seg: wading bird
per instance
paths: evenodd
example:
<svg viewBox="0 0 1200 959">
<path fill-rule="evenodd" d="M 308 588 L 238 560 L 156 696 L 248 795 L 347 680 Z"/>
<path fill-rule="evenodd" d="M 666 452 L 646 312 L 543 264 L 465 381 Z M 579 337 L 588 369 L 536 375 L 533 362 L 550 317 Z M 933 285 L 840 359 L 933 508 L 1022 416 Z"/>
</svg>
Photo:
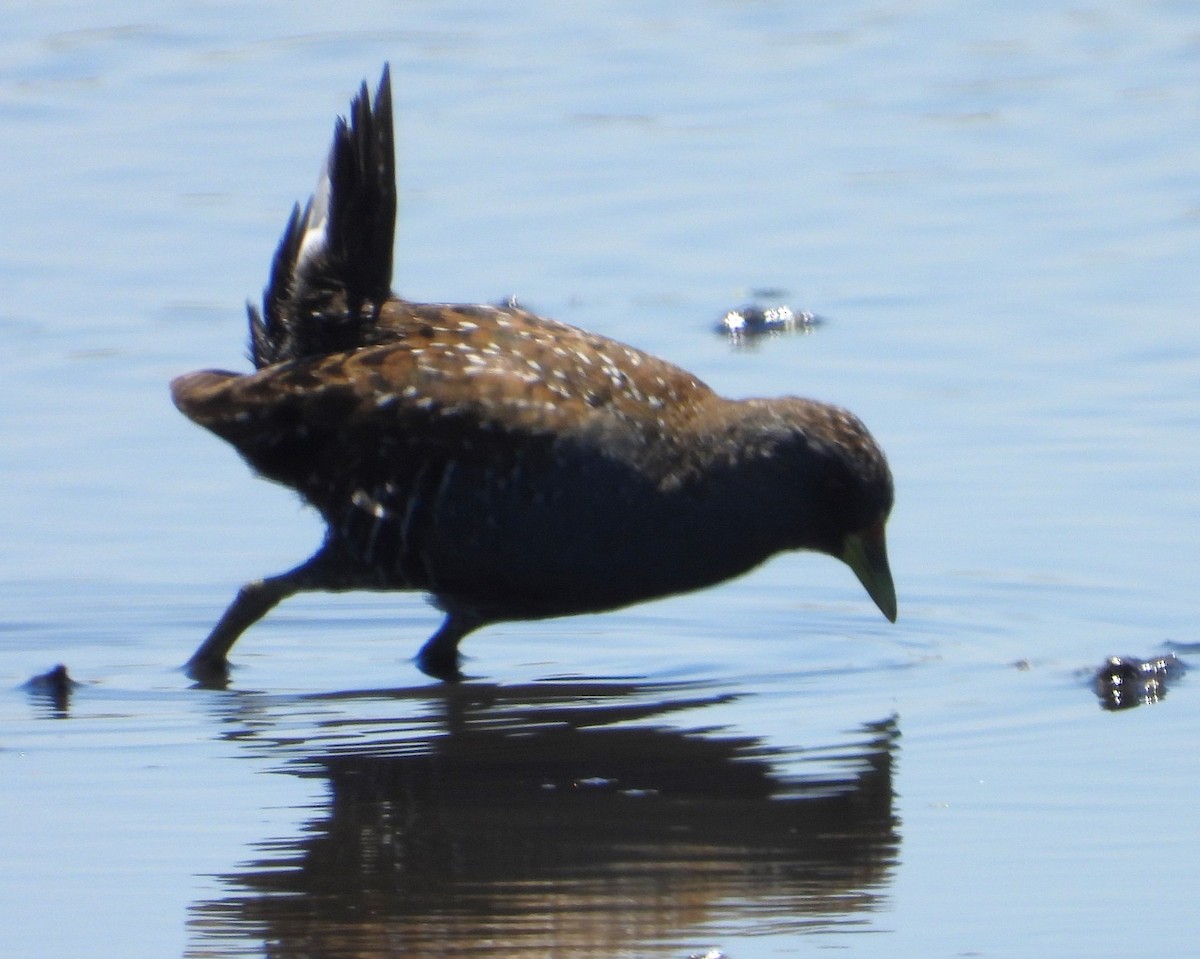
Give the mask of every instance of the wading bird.
<svg viewBox="0 0 1200 959">
<path fill-rule="evenodd" d="M 187 665 L 191 677 L 208 684 L 227 678 L 227 653 L 242 633 L 284 598 L 303 590 L 413 590 L 429 593 L 446 618 L 416 657 L 421 670 L 439 679 L 460 679 L 458 645 L 465 635 L 490 623 L 596 612 L 710 586 L 746 572 L 782 550 L 816 550 L 845 561 L 889 620 L 897 614 L 883 531 L 894 499 L 887 459 L 860 421 L 844 409 L 803 398 L 726 400 L 688 372 L 629 346 L 512 306 L 414 303 L 398 297 L 390 289 L 396 198 L 390 81 L 386 67 L 373 101 L 364 83 L 347 119 L 339 119 L 323 175 L 307 206 L 294 208 L 276 253 L 260 310 L 249 307 L 251 373 L 197 371 L 172 381 L 173 401 L 190 419 L 231 443 L 258 474 L 297 490 L 324 518 L 328 531 L 317 553 L 291 571 L 246 583 Z"/>
</svg>

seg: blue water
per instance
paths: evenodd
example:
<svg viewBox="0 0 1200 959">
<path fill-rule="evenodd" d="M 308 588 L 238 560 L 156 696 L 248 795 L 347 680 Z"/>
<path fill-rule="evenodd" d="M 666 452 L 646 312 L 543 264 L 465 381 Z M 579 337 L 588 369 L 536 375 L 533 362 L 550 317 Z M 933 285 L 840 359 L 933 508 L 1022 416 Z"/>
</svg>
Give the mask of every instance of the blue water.
<svg viewBox="0 0 1200 959">
<path fill-rule="evenodd" d="M 1100 710 L 1089 676 L 1111 654 L 1198 656 L 1196 535 L 1200 532 L 1200 13 L 1187 4 L 624 3 L 354 3 L 305 11 L 284 5 L 118 3 L 94 9 L 54 2 L 8 13 L 0 51 L 0 542 L 0 941 L 9 957 L 311 955 L 778 956 L 832 949 L 865 956 L 1125 955 L 1134 943 L 1167 957 L 1193 954 L 1199 699 L 1186 676 L 1160 703 L 1117 714 Z M 335 117 L 385 60 L 393 64 L 401 195 L 395 286 L 412 299 L 490 301 L 507 298 L 671 358 L 730 395 L 807 394 L 855 409 L 889 453 L 898 486 L 889 539 L 901 620 L 886 624 L 843 567 L 813 555 L 786 556 L 723 588 L 597 617 L 493 627 L 466 641 L 472 683 L 449 693 L 408 661 L 438 620 L 417 596 L 298 596 L 243 637 L 230 691 L 194 691 L 178 669 L 244 580 L 292 566 L 320 540 L 319 523 L 287 492 L 251 478 L 235 455 L 173 410 L 165 386 L 174 374 L 205 367 L 245 368 L 243 301 L 257 298 L 288 209 L 314 185 Z M 756 296 L 823 316 L 817 331 L 737 350 L 710 331 L 715 320 Z M 62 709 L 18 687 L 60 661 L 82 685 Z"/>
</svg>

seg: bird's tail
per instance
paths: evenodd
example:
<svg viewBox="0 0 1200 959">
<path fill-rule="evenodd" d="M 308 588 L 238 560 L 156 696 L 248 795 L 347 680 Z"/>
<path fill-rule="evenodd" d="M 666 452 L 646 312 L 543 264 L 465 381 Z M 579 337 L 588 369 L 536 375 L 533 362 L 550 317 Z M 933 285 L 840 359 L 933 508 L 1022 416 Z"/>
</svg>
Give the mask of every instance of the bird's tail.
<svg viewBox="0 0 1200 959">
<path fill-rule="evenodd" d="M 397 209 L 392 108 L 389 68 L 385 65 L 373 104 L 365 81 L 351 104 L 350 118 L 338 118 L 330 152 L 315 192 L 303 209 L 294 207 L 274 257 L 261 311 L 249 304 L 250 358 L 257 368 L 292 359 L 352 349 L 362 344 L 375 324 L 379 307 L 390 297 L 394 232 Z"/>
</svg>

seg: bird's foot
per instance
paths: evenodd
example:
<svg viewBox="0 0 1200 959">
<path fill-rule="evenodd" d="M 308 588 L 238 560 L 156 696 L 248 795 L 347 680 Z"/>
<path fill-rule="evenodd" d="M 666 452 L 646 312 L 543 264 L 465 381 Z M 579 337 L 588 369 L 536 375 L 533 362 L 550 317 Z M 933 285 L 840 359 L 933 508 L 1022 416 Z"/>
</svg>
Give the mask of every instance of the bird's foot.
<svg viewBox="0 0 1200 959">
<path fill-rule="evenodd" d="M 431 648 L 427 646 L 421 650 L 415 658 L 415 663 L 421 671 L 432 678 L 448 683 L 459 682 L 465 678 L 460 667 L 460 657 L 456 650 L 445 651 L 437 648 Z"/>
<path fill-rule="evenodd" d="M 198 688 L 215 689 L 224 689 L 229 685 L 231 669 L 227 659 L 223 657 L 218 658 L 197 653 L 184 665 L 184 673 L 195 682 Z"/>
</svg>

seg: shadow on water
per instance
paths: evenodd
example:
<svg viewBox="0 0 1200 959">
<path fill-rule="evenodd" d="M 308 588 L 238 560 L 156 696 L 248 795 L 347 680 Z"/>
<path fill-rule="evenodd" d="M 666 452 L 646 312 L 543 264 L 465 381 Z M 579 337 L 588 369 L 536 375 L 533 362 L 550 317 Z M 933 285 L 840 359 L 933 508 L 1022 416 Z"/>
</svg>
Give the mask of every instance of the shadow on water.
<svg viewBox="0 0 1200 959">
<path fill-rule="evenodd" d="M 192 955 L 346 956 L 371 955 L 610 955 L 637 945 L 688 949 L 735 929 L 747 934 L 855 925 L 879 903 L 894 866 L 898 844 L 890 775 L 898 734 L 893 719 L 864 725 L 840 742 L 810 750 L 782 749 L 720 727 L 691 725 L 695 713 L 737 698 L 693 684 L 573 681 L 507 687 L 483 684 L 278 699 L 239 695 L 220 699 L 229 735 L 257 754 L 279 757 L 285 772 L 326 781 L 327 799 L 297 837 L 259 843 L 257 857 L 223 878 L 229 894 L 192 906 Z M 296 737 L 296 712 L 315 711 L 311 735 Z M 338 713 L 354 699 L 355 719 Z"/>
</svg>

